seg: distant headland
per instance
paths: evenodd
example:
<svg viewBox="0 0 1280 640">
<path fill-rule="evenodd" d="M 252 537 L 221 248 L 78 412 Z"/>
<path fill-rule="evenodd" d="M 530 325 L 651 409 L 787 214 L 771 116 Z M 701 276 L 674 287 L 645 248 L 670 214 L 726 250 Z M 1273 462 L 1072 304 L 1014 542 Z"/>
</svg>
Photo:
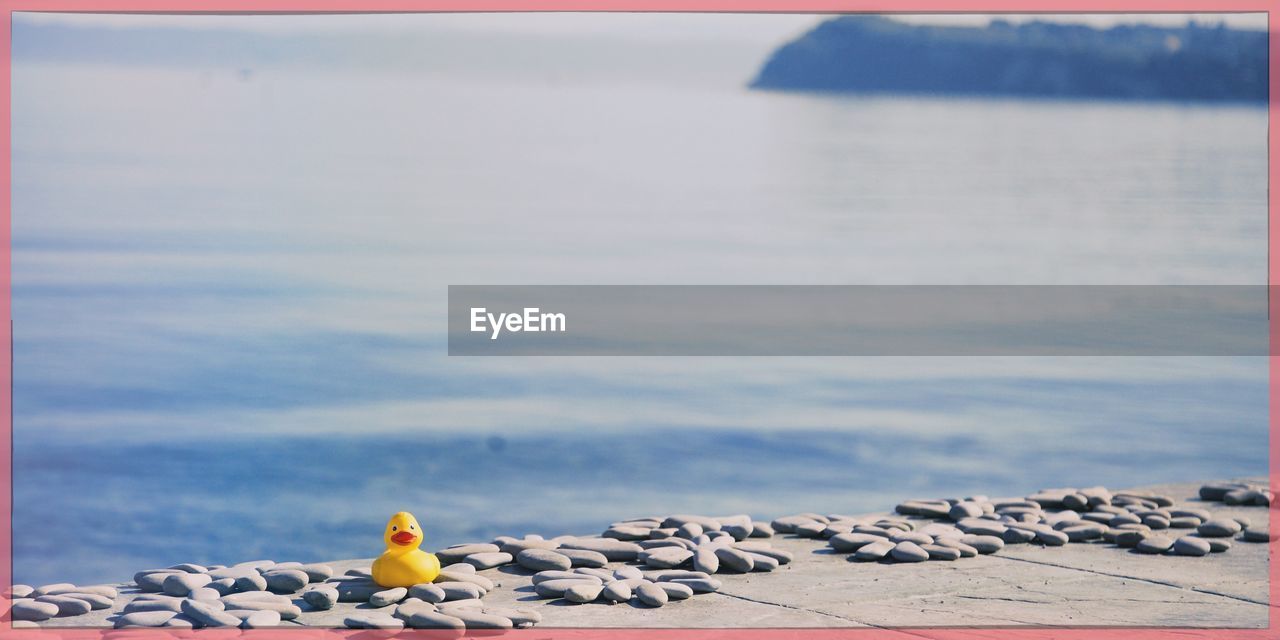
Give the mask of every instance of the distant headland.
<svg viewBox="0 0 1280 640">
<path fill-rule="evenodd" d="M 1265 102 L 1268 97 L 1268 33 L 1189 24 L 1184 27 L 1118 26 L 1107 29 L 1037 21 L 1016 25 L 999 19 L 984 27 L 913 25 L 878 16 L 862 15 L 831 18 L 773 53 L 750 85 L 753 89 L 802 92 L 970 95 L 1231 102 Z"/>
</svg>

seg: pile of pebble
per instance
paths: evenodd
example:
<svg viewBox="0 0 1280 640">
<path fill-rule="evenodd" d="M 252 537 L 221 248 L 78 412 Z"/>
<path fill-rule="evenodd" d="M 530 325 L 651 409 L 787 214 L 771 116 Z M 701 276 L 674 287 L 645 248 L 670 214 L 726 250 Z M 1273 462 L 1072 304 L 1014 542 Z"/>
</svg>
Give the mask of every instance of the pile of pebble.
<svg viewBox="0 0 1280 640">
<path fill-rule="evenodd" d="M 1230 550 L 1233 536 L 1248 542 L 1271 542 L 1267 530 L 1253 528 L 1247 518 L 1214 518 L 1206 509 L 1177 505 L 1167 496 L 1090 487 L 1047 489 L 1021 499 L 992 500 L 984 496 L 906 501 L 896 506 L 896 517 L 801 513 L 762 523 L 744 515 L 713 517 L 689 515 L 638 518 L 613 523 L 598 537 L 500 537 L 490 542 L 455 545 L 435 553 L 444 568 L 433 583 L 388 590 L 374 583 L 367 567 L 336 576 L 329 565 L 263 560 L 224 566 L 186 564 L 138 572 L 133 578 L 139 593 L 110 619 L 116 628 L 145 627 L 192 628 L 237 627 L 247 629 L 277 626 L 310 610 L 329 610 L 339 603 L 367 603 L 372 609 L 357 610 L 343 619 L 348 628 L 469 630 L 529 627 L 542 621 L 537 611 L 487 606 L 482 598 L 499 585 L 476 572 L 511 565 L 532 573 L 532 588 L 538 597 L 576 604 L 633 602 L 650 608 L 721 589 L 718 573 L 771 572 L 792 561 L 792 554 L 765 541 L 779 532 L 819 540 L 856 561 L 904 562 L 953 561 L 997 552 L 1010 544 L 1065 545 L 1069 543 L 1105 542 L 1140 553 L 1199 556 Z M 114 607 L 118 594 L 114 587 L 61 584 L 38 587 L 15 585 L 7 594 L 15 627 Z M 1229 483 L 1204 485 L 1200 498 L 1240 506 L 1269 506 L 1272 495 L 1265 487 Z M 1165 530 L 1180 530 L 1186 535 L 1170 536 Z"/>
<path fill-rule="evenodd" d="M 1266 542 L 1271 538 L 1265 529 L 1252 529 L 1247 518 L 1213 518 L 1208 511 L 1192 507 L 1175 508 L 1172 498 L 1153 494 L 1109 491 L 1105 487 L 1048 489 L 1019 500 L 993 501 L 984 496 L 930 500 L 909 500 L 896 506 L 896 513 L 926 519 L 878 518 L 800 514 L 774 520 L 773 529 L 811 538 L 824 538 L 835 552 L 851 553 L 854 561 L 923 562 L 929 560 L 952 561 L 1000 551 L 1007 544 L 1037 544 L 1056 547 L 1071 543 L 1104 542 L 1141 553 L 1201 556 L 1230 550 L 1229 538 L 1242 533 L 1241 541 Z M 1241 505 L 1269 504 L 1270 495 L 1260 489 L 1238 485 L 1205 485 L 1200 495 L 1224 496 L 1236 490 L 1253 492 Z M 1172 536 L 1157 532 L 1173 529 L 1187 530 L 1188 535 Z"/>
</svg>

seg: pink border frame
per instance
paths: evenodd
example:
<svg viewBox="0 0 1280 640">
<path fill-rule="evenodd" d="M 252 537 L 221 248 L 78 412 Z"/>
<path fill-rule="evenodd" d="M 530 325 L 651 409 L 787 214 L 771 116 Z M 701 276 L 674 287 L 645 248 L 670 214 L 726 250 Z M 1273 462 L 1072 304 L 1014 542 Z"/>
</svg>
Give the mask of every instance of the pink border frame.
<svg viewBox="0 0 1280 640">
<path fill-rule="evenodd" d="M 11 39 L 13 11 L 124 13 L 351 13 L 603 11 L 608 12 L 893 13 L 1133 13 L 1264 12 L 1268 14 L 1269 46 L 1268 165 L 1269 187 L 1280 183 L 1275 154 L 1280 145 L 1280 130 L 1271 126 L 1280 107 L 1280 41 L 1270 17 L 1280 0 L 1047 0 L 795 0 L 453 0 L 0 0 L 0 91 L 4 96 L 0 109 L 0 192 L 0 258 L 0 319 L 4 333 L 0 342 L 0 375 L 0 573 L 0 585 L 12 584 L 12 327 L 11 304 Z M 1271 612 L 1266 630 L 1117 627 L 1056 627 L 768 629 L 566 629 L 543 627 L 505 632 L 525 637 L 574 639 L 755 640 L 795 639 L 840 640 L 923 637 L 941 640 L 996 637 L 1032 640 L 1055 638 L 1093 638 L 1125 640 L 1212 638 L 1267 639 L 1280 638 L 1274 627 L 1280 573 L 1274 560 L 1269 567 Z M 390 632 L 302 628 L 243 631 L 216 629 L 190 631 L 153 629 L 133 630 L 65 629 L 13 630 L 6 614 L 0 628 L 4 636 L 77 640 L 106 636 L 215 638 L 245 635 L 249 638 L 383 638 Z M 1269 355 L 1269 478 L 1273 493 L 1280 484 L 1280 440 L 1275 436 L 1280 415 L 1280 355 Z M 1280 227 L 1275 219 L 1280 192 L 1268 188 L 1268 283 L 1280 283 L 1280 261 L 1273 253 L 1280 244 Z M 1270 343 L 1280 345 L 1280 295 L 1270 295 Z M 394 635 L 415 640 L 442 640 L 456 636 L 450 632 L 407 630 Z M 1268 513 L 1271 530 L 1278 530 L 1275 505 Z M 1269 545 L 1272 559 L 1280 546 L 1274 539 Z M 10 603 L 0 595 L 0 611 L 7 611 Z M 469 636 L 493 635 L 500 632 L 468 632 Z"/>
</svg>

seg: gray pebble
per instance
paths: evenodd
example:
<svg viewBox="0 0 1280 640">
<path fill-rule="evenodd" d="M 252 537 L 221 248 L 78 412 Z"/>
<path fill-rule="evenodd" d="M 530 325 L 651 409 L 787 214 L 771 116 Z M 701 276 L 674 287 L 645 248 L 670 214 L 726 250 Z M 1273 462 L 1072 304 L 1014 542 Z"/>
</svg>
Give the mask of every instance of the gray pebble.
<svg viewBox="0 0 1280 640">
<path fill-rule="evenodd" d="M 14 584 L 6 593 L 6 597 L 13 599 L 27 598 L 32 596 L 34 592 L 34 588 L 28 585 L 22 584 Z"/>
<path fill-rule="evenodd" d="M 53 583 L 37 587 L 33 591 L 33 596 L 38 597 L 48 595 L 58 595 L 67 592 L 76 590 L 76 585 L 69 583 Z"/>
<path fill-rule="evenodd" d="M 643 578 L 643 574 L 637 567 L 624 566 L 614 570 L 614 577 L 621 580 L 637 578 Z"/>
<path fill-rule="evenodd" d="M 478 570 L 485 570 L 494 568 L 511 563 L 514 559 L 511 554 L 506 553 L 500 552 L 488 552 L 472 554 L 465 557 L 464 561 L 473 566 Z"/>
<path fill-rule="evenodd" d="M 450 582 L 459 582 L 472 584 L 478 588 L 482 594 L 486 593 L 494 588 L 494 583 L 486 577 L 472 573 L 446 571 L 442 570 L 435 580 L 435 583 Z"/>
<path fill-rule="evenodd" d="M 211 603 L 187 599 L 182 601 L 181 609 L 183 614 L 199 622 L 203 627 L 239 627 L 241 620 L 212 605 Z"/>
<path fill-rule="evenodd" d="M 24 599 L 13 603 L 10 610 L 10 614 L 13 620 L 26 621 L 43 621 L 58 615 L 61 607 L 55 603 Z"/>
<path fill-rule="evenodd" d="M 885 557 L 894 549 L 896 545 L 886 538 L 860 547 L 852 556 L 855 561 L 876 561 Z"/>
<path fill-rule="evenodd" d="M 1071 542 L 1081 542 L 1091 540 L 1100 539 L 1106 530 L 1104 526 L 1093 523 L 1065 527 L 1060 532 L 1066 534 Z"/>
<path fill-rule="evenodd" d="M 795 559 L 790 552 L 780 549 L 776 549 L 762 543 L 744 542 L 733 545 L 736 548 L 751 553 L 768 557 L 777 561 L 779 565 L 787 565 Z"/>
<path fill-rule="evenodd" d="M 413 598 L 416 598 L 428 603 L 435 604 L 446 601 L 446 595 L 443 589 L 434 584 L 419 584 L 409 588 L 408 595 Z"/>
<path fill-rule="evenodd" d="M 183 572 L 169 575 L 164 580 L 162 584 L 162 589 L 165 594 L 180 597 L 186 596 L 194 589 L 202 587 L 213 581 L 207 574 L 195 574 Z"/>
<path fill-rule="evenodd" d="M 1160 515 L 1153 514 L 1145 516 L 1141 519 L 1141 523 L 1154 530 L 1160 530 L 1169 528 L 1171 525 L 1171 519 L 1165 517 Z"/>
<path fill-rule="evenodd" d="M 1013 544 L 1028 543 L 1036 539 L 1037 535 L 1036 531 L 1028 529 L 1012 528 L 1007 528 L 1001 538 L 1006 544 Z"/>
<path fill-rule="evenodd" d="M 480 587 L 470 582 L 459 582 L 453 581 L 449 582 L 439 582 L 433 583 L 445 593 L 445 602 L 470 599 L 478 599 L 482 597 L 483 593 Z"/>
<path fill-rule="evenodd" d="M 467 629 L 512 629 L 514 625 L 513 621 L 507 617 L 491 614 L 478 609 L 465 609 L 448 613 L 462 621 Z"/>
<path fill-rule="evenodd" d="M 173 613 L 177 613 L 181 612 L 181 605 L 182 599 L 178 598 L 164 600 L 146 600 L 136 599 L 128 603 L 123 610 L 124 613 L 166 611 Z"/>
<path fill-rule="evenodd" d="M 370 596 L 369 604 L 375 607 L 383 607 L 398 603 L 408 595 L 408 588 L 399 587 L 378 592 Z"/>
<path fill-rule="evenodd" d="M 700 547 L 694 551 L 693 560 L 694 569 L 709 574 L 714 574 L 718 572 L 720 563 L 719 558 L 713 549 L 705 547 Z"/>
<path fill-rule="evenodd" d="M 1133 548 L 1151 535 L 1149 532 L 1141 530 L 1124 530 L 1115 535 L 1115 544 L 1122 548 Z"/>
<path fill-rule="evenodd" d="M 488 543 L 475 543 L 471 544 L 456 545 L 443 550 L 437 551 L 435 554 L 442 565 L 447 565 L 464 561 L 468 555 L 483 553 L 498 553 L 502 550 L 496 545 Z"/>
<path fill-rule="evenodd" d="M 301 613 L 301 609 L 286 598 L 285 600 L 247 600 L 229 603 L 225 604 L 225 610 L 229 612 L 234 611 L 273 611 L 279 614 L 282 619 L 289 620 L 296 619 Z"/>
<path fill-rule="evenodd" d="M 753 558 L 743 551 L 730 547 L 716 547 L 714 552 L 720 562 L 720 568 L 744 573 L 752 571 L 754 567 L 754 562 Z"/>
<path fill-rule="evenodd" d="M 1196 518 L 1202 522 L 1212 519 L 1212 515 L 1208 510 L 1196 508 L 1183 507 L 1175 509 L 1170 509 L 1169 513 L 1172 518 L 1188 517 L 1192 517 Z"/>
<path fill-rule="evenodd" d="M 72 597 L 87 602 L 93 610 L 110 609 L 113 605 L 115 600 L 102 595 L 94 593 L 71 592 L 71 593 L 60 594 L 68 597 Z"/>
<path fill-rule="evenodd" d="M 1195 517 L 1187 516 L 1185 517 L 1174 517 L 1169 519 L 1169 525 L 1171 528 L 1192 529 L 1196 528 L 1205 521 Z"/>
<path fill-rule="evenodd" d="M 265 577 L 258 573 L 254 573 L 243 575 L 235 579 L 234 584 L 235 591 L 245 592 L 250 591 L 265 591 L 267 588 L 267 581 Z"/>
<path fill-rule="evenodd" d="M 1271 540 L 1268 530 L 1260 529 L 1245 529 L 1241 538 L 1245 542 L 1270 542 Z"/>
<path fill-rule="evenodd" d="M 645 580 L 640 582 L 634 589 L 634 595 L 644 604 L 653 607 L 660 607 L 666 604 L 669 598 L 666 591 L 653 582 Z"/>
<path fill-rule="evenodd" d="M 605 586 L 601 584 L 582 581 L 574 584 L 564 591 L 564 598 L 570 602 L 579 603 L 588 603 L 597 599 Z"/>
<path fill-rule="evenodd" d="M 559 547 L 559 542 L 539 538 L 514 539 L 505 541 L 500 544 L 496 541 L 494 542 L 500 547 L 499 551 L 510 554 L 514 557 L 518 557 L 519 553 L 527 549 L 533 549 L 550 550 Z"/>
<path fill-rule="evenodd" d="M 1148 554 L 1161 554 L 1167 552 L 1174 544 L 1173 540 L 1165 536 L 1148 536 L 1136 544 L 1135 548 L 1139 553 Z"/>
<path fill-rule="evenodd" d="M 397 630 L 402 629 L 405 625 L 403 621 L 385 613 L 375 612 L 377 613 L 358 613 L 346 616 L 342 622 L 347 628 L 360 629 L 392 629 Z"/>
<path fill-rule="evenodd" d="M 1004 543 L 1001 538 L 989 535 L 966 535 L 959 539 L 963 543 L 972 547 L 981 554 L 988 554 L 996 552 L 1004 548 Z"/>
<path fill-rule="evenodd" d="M 619 580 L 610 583 L 604 586 L 600 594 L 601 598 L 607 601 L 614 602 L 626 602 L 630 600 L 632 596 L 632 590 L 627 581 Z"/>
<path fill-rule="evenodd" d="M 1175 554 L 1189 556 L 1203 556 L 1209 554 L 1211 549 L 1209 542 L 1205 539 L 1192 536 L 1183 536 L 1174 541 L 1172 549 Z"/>
<path fill-rule="evenodd" d="M 1210 546 L 1210 553 L 1219 553 L 1227 551 L 1231 548 L 1231 543 L 1227 540 L 1220 538 L 1205 539 Z"/>
<path fill-rule="evenodd" d="M 332 608 L 338 601 L 338 592 L 336 589 L 324 588 L 317 588 L 306 591 L 302 595 L 303 600 L 315 610 L 327 610 Z"/>
<path fill-rule="evenodd" d="M 248 612 L 242 619 L 240 627 L 243 629 L 257 629 L 274 627 L 280 625 L 282 618 L 279 612 L 264 610 Z"/>
<path fill-rule="evenodd" d="M 301 566 L 300 570 L 307 574 L 309 581 L 313 583 L 317 582 L 321 582 L 333 576 L 333 570 L 330 566 L 322 564 L 307 564 Z"/>
<path fill-rule="evenodd" d="M 722 582 L 714 578 L 680 578 L 669 581 L 671 582 L 685 585 L 689 587 L 696 593 L 710 593 L 718 591 L 722 586 Z"/>
<path fill-rule="evenodd" d="M 951 561 L 958 560 L 961 556 L 960 550 L 955 548 L 934 544 L 922 545 L 921 549 L 925 551 L 930 559 Z"/>
<path fill-rule="evenodd" d="M 602 582 L 604 581 L 601 576 L 596 575 L 592 572 L 580 571 L 546 570 L 538 573 L 531 577 L 531 581 L 535 585 L 546 581 L 560 579 L 570 579 L 568 580 L 587 578 Z M 614 579 L 613 573 L 609 572 L 609 579 Z"/>
<path fill-rule="evenodd" d="M 557 570 L 568 570 L 573 566 L 572 561 L 569 557 L 551 550 L 534 548 L 520 551 L 516 557 L 516 562 L 521 566 L 532 571 Z"/>
<path fill-rule="evenodd" d="M 568 557 L 573 567 L 602 568 L 607 564 L 608 560 L 603 554 L 593 551 L 573 549 L 555 549 L 554 553 Z"/>
<path fill-rule="evenodd" d="M 561 544 L 561 548 L 594 551 L 603 555 L 611 562 L 627 562 L 634 561 L 642 548 L 634 543 L 609 539 L 580 538 L 566 541 Z"/>
<path fill-rule="evenodd" d="M 660 525 L 663 528 L 679 528 L 687 523 L 696 523 L 705 531 L 718 531 L 721 527 L 720 523 L 716 519 L 704 516 L 680 514 L 669 516 L 662 521 Z"/>
<path fill-rule="evenodd" d="M 490 607 L 486 606 L 483 610 L 484 613 L 505 617 L 510 620 L 516 628 L 530 627 L 541 622 L 542 617 L 537 611 L 519 609 L 515 609 L 500 607 Z"/>
<path fill-rule="evenodd" d="M 215 589 L 207 587 L 202 587 L 191 590 L 188 595 L 191 599 L 200 600 L 218 600 L 224 595 Z"/>
<path fill-rule="evenodd" d="M 759 521 L 753 521 L 753 529 L 750 535 L 751 538 L 771 538 L 774 534 L 774 530 L 770 523 Z"/>
<path fill-rule="evenodd" d="M 914 542 L 906 540 L 897 543 L 890 553 L 894 559 L 900 562 L 920 562 L 927 561 L 930 557 L 928 552 L 923 549 Z"/>
<path fill-rule="evenodd" d="M 289 569 L 279 570 L 274 569 L 262 574 L 266 581 L 267 590 L 277 593 L 294 593 L 306 587 L 310 580 L 308 574 L 300 570 Z"/>
<path fill-rule="evenodd" d="M 693 589 L 688 585 L 677 582 L 666 581 L 657 583 L 658 587 L 665 591 L 669 600 L 683 600 L 692 597 L 694 593 Z"/>
<path fill-rule="evenodd" d="M 936 545 L 946 547 L 953 548 L 960 552 L 961 557 L 975 557 L 979 555 L 977 550 L 970 546 L 961 542 L 958 538 L 945 537 L 934 540 Z"/>
<path fill-rule="evenodd" d="M 1239 523 L 1234 520 L 1227 518 L 1220 518 L 1216 519 L 1212 519 L 1200 525 L 1197 529 L 1197 533 L 1203 537 L 1229 537 L 1239 533 L 1242 529 Z"/>
<path fill-rule="evenodd" d="M 189 573 L 206 573 L 210 570 L 204 566 L 192 563 L 181 563 L 167 568 L 182 571 Z"/>
<path fill-rule="evenodd" d="M 459 562 L 441 566 L 441 572 L 465 573 L 476 574 L 476 569 L 473 565 L 463 562 Z"/>
<path fill-rule="evenodd" d="M 558 598 L 563 597 L 565 592 L 572 586 L 580 584 L 598 584 L 598 582 L 584 575 L 574 579 L 558 579 L 541 582 L 534 585 L 535 593 L 542 598 Z"/>
<path fill-rule="evenodd" d="M 748 515 L 736 515 L 717 518 L 721 525 L 721 531 L 728 534 L 736 541 L 740 541 L 744 540 L 750 536 L 754 529 L 754 524 Z"/>
<path fill-rule="evenodd" d="M 185 572 L 170 570 L 148 570 L 134 574 L 134 581 L 141 591 L 146 592 L 159 592 L 163 591 L 163 582 L 168 576 L 181 574 L 186 575 Z"/>
<path fill-rule="evenodd" d="M 749 551 L 744 551 L 750 558 L 753 562 L 753 571 L 758 572 L 770 572 L 776 570 L 780 565 L 779 561 L 772 557 Z"/>
<path fill-rule="evenodd" d="M 465 623 L 460 619 L 451 615 L 435 612 L 421 611 L 415 613 L 405 622 L 407 626 L 416 629 L 449 629 L 461 631 L 466 628 Z"/>
<path fill-rule="evenodd" d="M 377 584 L 370 582 L 348 581 L 346 582 L 326 583 L 332 584 L 339 594 L 339 602 L 346 603 L 360 603 L 367 602 L 372 595 L 384 589 Z"/>
<path fill-rule="evenodd" d="M 663 569 L 668 569 L 675 568 L 689 561 L 694 556 L 694 552 L 678 547 L 667 547 L 646 552 L 647 556 L 643 559 L 646 565 L 654 568 Z"/>
<path fill-rule="evenodd" d="M 629 526 L 614 526 L 602 533 L 602 537 L 626 541 L 637 541 L 649 539 L 652 528 L 645 528 Z M 697 532 L 701 533 L 700 527 Z"/>
<path fill-rule="evenodd" d="M 115 618 L 113 625 L 116 628 L 147 627 L 159 627 L 177 615 L 177 612 L 167 611 L 149 611 L 125 613 Z"/>
</svg>

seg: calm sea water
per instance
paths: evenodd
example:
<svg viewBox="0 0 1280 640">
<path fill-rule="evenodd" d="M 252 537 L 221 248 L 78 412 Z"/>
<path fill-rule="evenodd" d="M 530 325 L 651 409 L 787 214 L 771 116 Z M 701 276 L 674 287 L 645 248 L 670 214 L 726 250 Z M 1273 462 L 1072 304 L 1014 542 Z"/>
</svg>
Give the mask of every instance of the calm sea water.
<svg viewBox="0 0 1280 640">
<path fill-rule="evenodd" d="M 515 533 L 591 532 L 620 517 L 687 511 L 775 516 L 798 511 L 859 512 L 914 496 L 1024 493 L 1043 486 L 1104 483 L 1116 486 L 1266 473 L 1266 368 L 1263 358 L 447 358 L 443 327 L 447 284 L 966 284 L 1259 284 L 1266 278 L 1266 112 L 1251 107 L 778 95 L 742 89 L 759 58 L 659 69 L 634 75 L 602 73 L 609 52 L 593 41 L 573 55 L 598 61 L 588 73 L 507 51 L 520 64 L 439 61 L 428 70 L 331 70 L 309 66 L 122 65 L 22 62 L 14 70 L 15 577 L 22 582 L 119 580 L 140 569 L 186 561 L 315 560 L 374 555 L 387 514 L 409 508 L 426 524 L 433 547 Z"/>
</svg>

